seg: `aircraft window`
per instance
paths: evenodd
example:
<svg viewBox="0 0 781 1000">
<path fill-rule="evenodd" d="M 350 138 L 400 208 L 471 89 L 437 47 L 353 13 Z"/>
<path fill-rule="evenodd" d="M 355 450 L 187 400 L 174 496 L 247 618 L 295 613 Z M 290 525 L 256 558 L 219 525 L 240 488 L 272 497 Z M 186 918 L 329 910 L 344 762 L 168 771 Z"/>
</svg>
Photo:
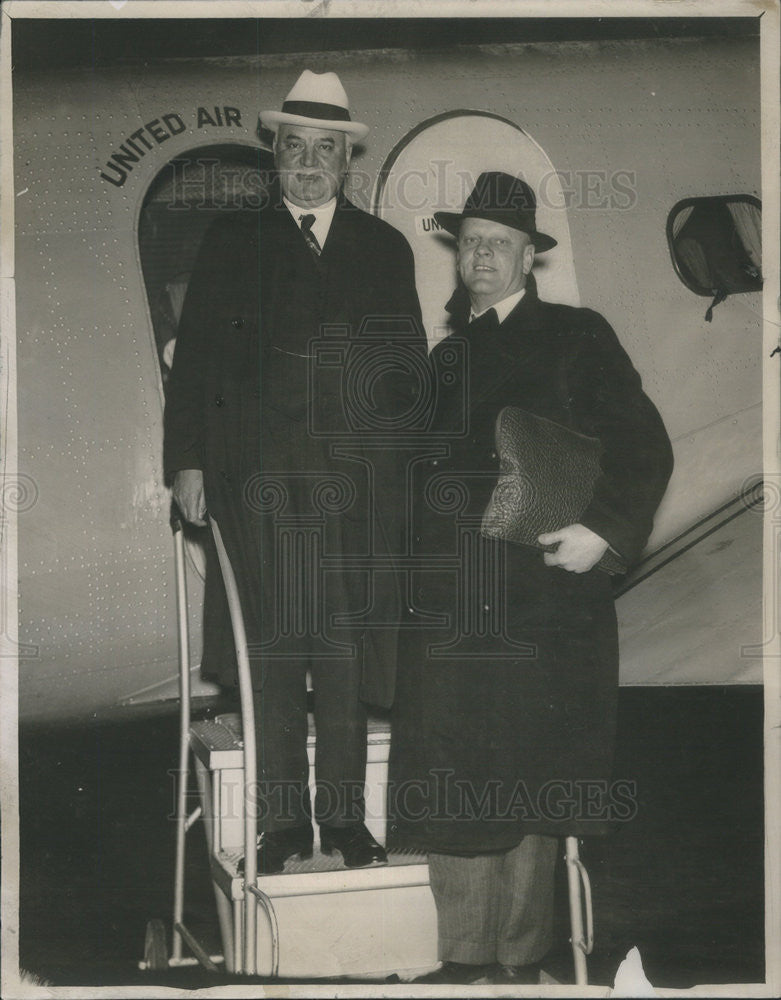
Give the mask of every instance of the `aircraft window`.
<svg viewBox="0 0 781 1000">
<path fill-rule="evenodd" d="M 668 216 L 667 237 L 674 267 L 681 281 L 696 294 L 711 297 L 712 301 L 704 317 L 710 322 L 713 308 L 731 294 L 761 290 L 762 285 L 761 204 L 757 198 L 747 195 L 690 198 L 677 203 Z"/>
<path fill-rule="evenodd" d="M 150 186 L 142 207 L 139 225 L 140 256 L 164 387 L 171 367 L 178 324 L 191 273 L 204 232 L 215 217 L 222 212 L 259 207 L 273 168 L 272 154 L 265 150 L 233 144 L 198 148 L 171 161 L 162 169 Z"/>
</svg>

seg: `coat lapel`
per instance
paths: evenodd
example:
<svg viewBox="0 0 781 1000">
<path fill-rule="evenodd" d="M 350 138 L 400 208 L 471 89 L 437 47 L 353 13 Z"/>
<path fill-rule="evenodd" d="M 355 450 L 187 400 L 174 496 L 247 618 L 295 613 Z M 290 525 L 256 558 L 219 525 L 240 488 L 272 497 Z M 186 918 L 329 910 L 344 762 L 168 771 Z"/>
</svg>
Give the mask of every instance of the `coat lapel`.
<svg viewBox="0 0 781 1000">
<path fill-rule="evenodd" d="M 357 210 L 344 196 L 340 195 L 329 232 L 317 265 L 324 283 L 323 293 L 325 298 L 325 315 L 350 321 L 352 312 L 351 304 L 360 301 L 361 295 L 364 289 L 355 287 L 356 280 L 361 280 L 356 272 L 355 261 L 356 239 L 354 217 Z"/>
<path fill-rule="evenodd" d="M 528 378 L 529 368 L 539 368 L 539 358 L 548 351 L 549 328 L 544 306 L 537 297 L 535 285 L 530 281 L 525 295 L 496 331 L 488 334 L 479 332 L 470 338 L 468 327 L 464 332 L 469 343 L 472 375 L 470 409 L 475 409 L 491 397 L 500 396 L 504 385 Z"/>
</svg>

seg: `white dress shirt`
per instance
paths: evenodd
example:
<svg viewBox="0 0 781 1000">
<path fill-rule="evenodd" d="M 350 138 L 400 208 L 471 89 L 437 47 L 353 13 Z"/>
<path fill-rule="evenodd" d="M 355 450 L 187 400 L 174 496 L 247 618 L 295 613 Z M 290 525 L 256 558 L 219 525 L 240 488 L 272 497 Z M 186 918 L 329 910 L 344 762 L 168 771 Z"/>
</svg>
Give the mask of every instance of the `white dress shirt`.
<svg viewBox="0 0 781 1000">
<path fill-rule="evenodd" d="M 495 310 L 500 324 L 505 320 L 521 299 L 526 291 L 523 287 L 521 290 L 501 300 L 497 303 L 479 312 L 471 311 L 469 321 L 470 323 L 481 316 L 491 308 Z"/>
<path fill-rule="evenodd" d="M 283 201 L 299 228 L 301 228 L 301 217 L 312 214 L 316 216 L 311 231 L 317 240 L 321 248 L 324 248 L 333 219 L 336 206 L 336 196 L 323 205 L 309 208 L 296 205 L 283 196 Z"/>
</svg>

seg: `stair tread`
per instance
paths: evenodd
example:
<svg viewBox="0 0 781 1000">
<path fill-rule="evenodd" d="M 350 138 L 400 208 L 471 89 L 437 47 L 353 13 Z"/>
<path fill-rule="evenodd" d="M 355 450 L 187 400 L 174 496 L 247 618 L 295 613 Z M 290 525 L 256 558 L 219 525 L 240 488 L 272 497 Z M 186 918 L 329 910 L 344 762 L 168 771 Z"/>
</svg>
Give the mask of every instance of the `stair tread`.
<svg viewBox="0 0 781 1000">
<path fill-rule="evenodd" d="M 427 863 L 427 853 L 411 850 L 392 850 L 388 852 L 388 865 L 377 865 L 359 869 L 349 869 L 343 864 L 339 851 L 327 856 L 316 846 L 311 858 L 304 860 L 293 858 L 287 860 L 284 871 L 275 875 L 258 876 L 264 880 L 283 878 L 290 875 L 295 875 L 337 871 L 344 872 L 364 872 Z M 218 856 L 219 861 L 229 870 L 236 871 L 239 860 L 244 856 L 242 851 L 221 851 Z"/>
<path fill-rule="evenodd" d="M 195 737 L 211 751 L 224 751 L 241 750 L 243 745 L 241 719 L 239 713 L 230 713 L 192 723 L 190 729 L 191 736 Z M 390 736 L 390 722 L 386 719 L 370 717 L 367 724 L 368 744 L 387 742 Z M 316 737 L 313 718 L 310 714 L 308 742 L 314 744 Z"/>
</svg>

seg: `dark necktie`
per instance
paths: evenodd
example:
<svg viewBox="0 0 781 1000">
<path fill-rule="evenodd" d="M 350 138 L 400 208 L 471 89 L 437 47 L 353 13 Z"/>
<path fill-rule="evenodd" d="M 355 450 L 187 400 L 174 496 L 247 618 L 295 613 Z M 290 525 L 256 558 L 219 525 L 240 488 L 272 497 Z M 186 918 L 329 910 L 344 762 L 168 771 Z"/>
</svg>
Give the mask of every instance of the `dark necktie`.
<svg viewBox="0 0 781 1000">
<path fill-rule="evenodd" d="M 497 329 L 499 325 L 497 312 L 494 308 L 490 308 L 485 312 L 475 318 L 469 323 L 468 328 L 469 332 L 487 333 Z"/>
<path fill-rule="evenodd" d="M 321 247 L 315 235 L 311 230 L 316 218 L 314 214 L 300 215 L 301 230 L 309 248 L 316 257 L 319 257 L 321 253 Z"/>
</svg>

